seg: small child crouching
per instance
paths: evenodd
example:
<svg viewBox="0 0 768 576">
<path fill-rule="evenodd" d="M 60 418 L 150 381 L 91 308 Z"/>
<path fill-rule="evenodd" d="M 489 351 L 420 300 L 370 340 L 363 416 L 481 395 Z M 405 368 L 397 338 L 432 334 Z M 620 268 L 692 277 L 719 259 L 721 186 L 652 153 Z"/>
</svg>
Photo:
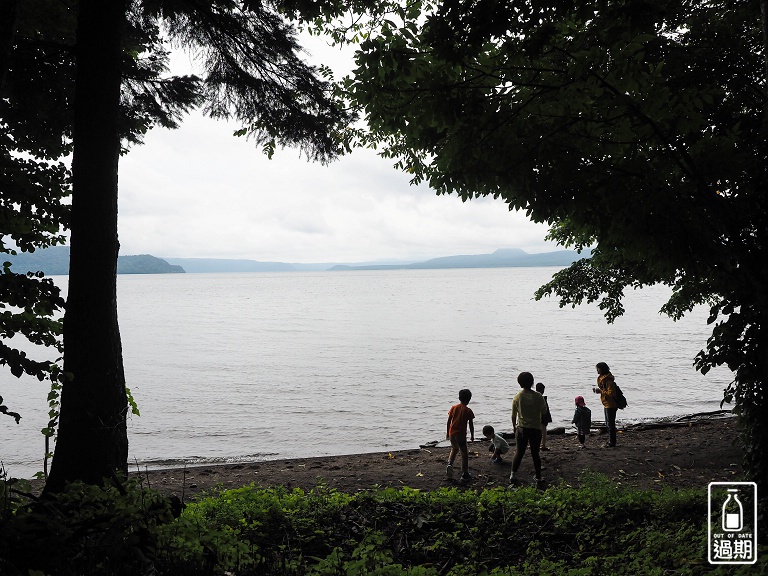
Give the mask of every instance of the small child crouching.
<svg viewBox="0 0 768 576">
<path fill-rule="evenodd" d="M 489 448 L 492 453 L 491 460 L 492 458 L 492 463 L 497 464 L 502 462 L 502 455 L 507 453 L 509 450 L 509 445 L 505 439 L 500 435 L 495 433 L 493 426 L 489 425 L 484 426 L 482 431 L 485 438 L 491 441 Z"/>
</svg>

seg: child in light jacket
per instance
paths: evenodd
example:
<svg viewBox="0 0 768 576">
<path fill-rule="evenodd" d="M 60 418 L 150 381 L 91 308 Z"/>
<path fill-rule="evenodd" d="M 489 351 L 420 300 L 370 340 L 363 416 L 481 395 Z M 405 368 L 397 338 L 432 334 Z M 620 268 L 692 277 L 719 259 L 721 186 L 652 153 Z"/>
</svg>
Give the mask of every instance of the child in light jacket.
<svg viewBox="0 0 768 576">
<path fill-rule="evenodd" d="M 491 441 L 488 451 L 492 452 L 492 463 L 497 464 L 502 463 L 502 455 L 507 453 L 509 450 L 509 445 L 505 438 L 495 432 L 494 426 L 489 425 L 484 426 L 482 431 L 485 438 Z"/>
</svg>

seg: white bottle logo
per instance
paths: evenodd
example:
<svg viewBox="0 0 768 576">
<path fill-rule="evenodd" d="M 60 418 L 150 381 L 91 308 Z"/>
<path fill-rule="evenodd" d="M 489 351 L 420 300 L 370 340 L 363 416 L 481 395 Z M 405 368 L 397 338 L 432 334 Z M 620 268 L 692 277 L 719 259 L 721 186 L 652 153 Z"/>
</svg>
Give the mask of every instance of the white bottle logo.
<svg viewBox="0 0 768 576">
<path fill-rule="evenodd" d="M 722 527 L 724 531 L 733 532 L 742 530 L 743 526 L 743 508 L 741 503 L 738 498 L 738 489 L 728 489 L 728 496 L 723 505 L 722 510 Z"/>
</svg>

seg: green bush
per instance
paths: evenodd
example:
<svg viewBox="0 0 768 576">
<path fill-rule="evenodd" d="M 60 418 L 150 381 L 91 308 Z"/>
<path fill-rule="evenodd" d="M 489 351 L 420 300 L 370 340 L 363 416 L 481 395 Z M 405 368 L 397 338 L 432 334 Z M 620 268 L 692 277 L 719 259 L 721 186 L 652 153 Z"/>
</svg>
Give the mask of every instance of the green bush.
<svg viewBox="0 0 768 576">
<path fill-rule="evenodd" d="M 584 477 L 582 488 L 554 487 L 542 492 L 529 487 L 516 490 L 493 489 L 480 492 L 445 489 L 427 492 L 410 489 L 378 489 L 349 496 L 320 488 L 310 492 L 247 488 L 213 494 L 190 506 L 176 523 L 163 527 L 169 556 L 202 570 L 206 565 L 213 573 L 264 574 L 527 574 L 577 575 L 618 574 L 699 574 L 715 570 L 706 563 L 706 491 L 696 490 L 637 491 L 620 488 L 604 477 Z"/>
<path fill-rule="evenodd" d="M 321 487 L 309 492 L 282 488 L 260 489 L 251 486 L 217 493 L 203 498 L 198 502 L 189 506 L 176 522 L 162 527 L 159 531 L 165 551 L 163 561 L 176 570 L 189 569 L 221 573 L 226 571 L 262 573 L 266 571 L 293 573 L 303 564 L 303 557 L 322 557 L 332 552 L 333 546 L 329 537 L 337 525 L 347 522 L 348 508 L 354 497 Z"/>
<path fill-rule="evenodd" d="M 12 507 L 5 507 L 0 513 L 0 574 L 7 576 L 90 574 L 129 575 L 144 573 L 151 567 L 156 550 L 157 526 L 173 520 L 170 502 L 159 493 L 143 489 L 137 482 L 129 482 L 124 485 L 97 487 L 78 483 L 68 485 L 64 492 L 54 497 L 15 499 Z"/>
<path fill-rule="evenodd" d="M 248 487 L 210 492 L 188 506 L 178 518 L 173 517 L 168 501 L 158 494 L 129 483 L 125 490 L 75 485 L 54 500 L 21 502 L 17 496 L 0 514 L 0 573 L 11 576 L 139 574 L 178 575 L 306 575 L 317 576 L 356 575 L 461 576 L 494 575 L 549 576 L 751 574 L 768 574 L 768 550 L 761 547 L 757 566 L 711 567 L 706 560 L 707 495 L 705 490 L 666 490 L 659 492 L 626 489 L 601 476 L 584 476 L 579 489 L 563 485 L 540 491 L 533 488 L 482 490 L 443 489 L 425 492 L 408 488 L 371 490 L 349 495 L 320 486 L 310 491 Z"/>
</svg>

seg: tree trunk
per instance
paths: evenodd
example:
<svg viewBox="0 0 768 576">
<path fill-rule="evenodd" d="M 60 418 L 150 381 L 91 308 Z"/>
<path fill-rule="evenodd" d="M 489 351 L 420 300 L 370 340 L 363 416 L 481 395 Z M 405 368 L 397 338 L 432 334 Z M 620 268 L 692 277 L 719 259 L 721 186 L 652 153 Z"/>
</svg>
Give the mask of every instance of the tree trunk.
<svg viewBox="0 0 768 576">
<path fill-rule="evenodd" d="M 77 66 L 73 132 L 71 247 L 70 258 L 69 288 L 63 330 L 65 382 L 62 389 L 58 438 L 45 492 L 59 492 L 67 481 L 79 480 L 92 484 L 98 484 L 120 472 L 127 473 L 127 403 L 121 344 L 117 317 L 116 272 L 119 245 L 117 238 L 117 180 L 120 145 L 118 127 L 121 75 L 121 41 L 125 12 L 125 0 L 81 0 L 79 4 L 76 55 Z"/>
</svg>

